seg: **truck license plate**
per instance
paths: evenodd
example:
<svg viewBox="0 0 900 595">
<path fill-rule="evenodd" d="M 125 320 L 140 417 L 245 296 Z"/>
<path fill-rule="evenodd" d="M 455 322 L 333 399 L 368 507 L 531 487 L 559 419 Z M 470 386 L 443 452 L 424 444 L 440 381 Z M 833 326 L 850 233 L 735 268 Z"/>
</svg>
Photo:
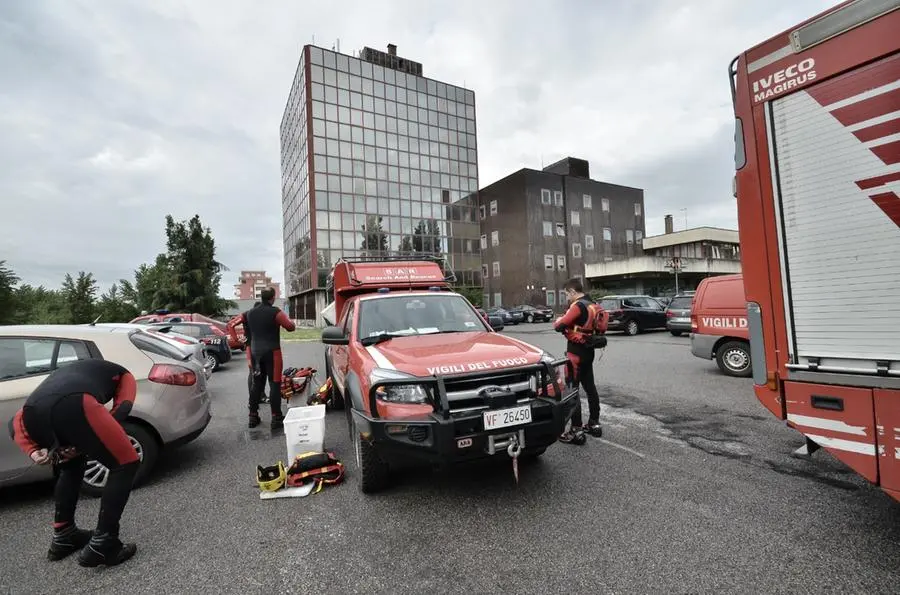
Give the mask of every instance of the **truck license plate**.
<svg viewBox="0 0 900 595">
<path fill-rule="evenodd" d="M 532 419 L 531 405 L 525 405 L 508 409 L 487 411 L 483 413 L 484 429 L 489 430 L 530 423 Z"/>
</svg>

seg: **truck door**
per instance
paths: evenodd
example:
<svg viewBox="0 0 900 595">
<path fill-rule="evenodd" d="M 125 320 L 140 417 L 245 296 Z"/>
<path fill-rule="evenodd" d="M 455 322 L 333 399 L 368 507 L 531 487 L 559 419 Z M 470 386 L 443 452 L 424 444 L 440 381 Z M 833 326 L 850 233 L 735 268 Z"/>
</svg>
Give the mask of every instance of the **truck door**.
<svg viewBox="0 0 900 595">
<path fill-rule="evenodd" d="M 330 345 L 331 352 L 332 374 L 335 382 L 342 393 L 344 392 L 346 377 L 349 371 L 349 345 Z M 350 301 L 345 306 L 341 323 L 345 336 L 352 337 L 352 331 L 354 324 L 356 305 L 356 301 Z"/>
</svg>

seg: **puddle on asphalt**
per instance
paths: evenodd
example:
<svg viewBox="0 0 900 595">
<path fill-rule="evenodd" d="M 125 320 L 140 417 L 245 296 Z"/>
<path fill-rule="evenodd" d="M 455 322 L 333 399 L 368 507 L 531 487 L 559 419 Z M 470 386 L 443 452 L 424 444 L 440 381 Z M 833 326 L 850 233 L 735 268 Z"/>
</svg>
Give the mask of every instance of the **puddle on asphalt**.
<svg viewBox="0 0 900 595">
<path fill-rule="evenodd" d="M 284 435 L 283 429 L 273 430 L 275 431 L 264 429 L 249 429 L 241 432 L 241 438 L 243 442 L 264 441 L 276 438 L 282 438 Z"/>
</svg>

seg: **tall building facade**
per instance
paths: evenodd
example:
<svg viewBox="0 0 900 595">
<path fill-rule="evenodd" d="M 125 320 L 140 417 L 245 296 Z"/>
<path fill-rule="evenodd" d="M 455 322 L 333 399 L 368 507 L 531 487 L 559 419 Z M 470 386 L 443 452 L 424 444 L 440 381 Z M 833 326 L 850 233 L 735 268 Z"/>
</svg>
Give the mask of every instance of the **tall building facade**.
<svg viewBox="0 0 900 595">
<path fill-rule="evenodd" d="M 392 44 L 386 53 L 367 47 L 354 57 L 307 44 L 303 49 L 281 123 L 282 186 L 286 293 L 293 318 L 316 319 L 325 302 L 324 289 L 331 266 L 341 256 L 393 255 L 422 253 L 444 255 L 461 285 L 481 286 L 477 199 L 478 179 L 474 91 L 422 76 L 422 65 L 398 56 Z"/>
<path fill-rule="evenodd" d="M 281 292 L 280 283 L 276 283 L 263 271 L 255 270 L 257 271 L 241 271 L 238 282 L 234 287 L 234 297 L 239 300 L 259 300 L 261 297 L 261 291 L 267 287 L 272 287 L 275 291 L 275 295 L 276 299 L 281 298 Z"/>
<path fill-rule="evenodd" d="M 481 228 L 480 245 L 482 254 L 483 298 L 485 306 L 543 305 L 558 308 L 565 304 L 563 285 L 568 278 L 579 277 L 584 281 L 586 265 L 613 261 L 641 255 L 645 231 L 643 190 L 590 179 L 589 162 L 569 157 L 540 170 L 524 168 L 484 188 L 479 191 Z"/>
</svg>

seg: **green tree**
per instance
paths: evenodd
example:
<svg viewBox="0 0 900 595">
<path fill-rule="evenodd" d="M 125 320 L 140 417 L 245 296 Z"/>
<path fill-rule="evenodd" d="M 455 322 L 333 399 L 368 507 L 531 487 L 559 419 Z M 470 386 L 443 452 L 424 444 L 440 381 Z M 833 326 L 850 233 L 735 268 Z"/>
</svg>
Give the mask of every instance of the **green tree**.
<svg viewBox="0 0 900 595">
<path fill-rule="evenodd" d="M 14 324 L 64 324 L 69 322 L 69 311 L 61 292 L 57 290 L 49 290 L 42 286 L 34 287 L 28 284 L 23 284 L 17 288 L 15 296 L 17 310 Z"/>
<path fill-rule="evenodd" d="M 222 274 L 227 268 L 215 258 L 215 243 L 210 228 L 204 228 L 197 214 L 189 220 L 176 222 L 171 215 L 167 215 L 166 220 L 167 251 L 164 257 L 170 276 L 154 299 L 154 304 L 165 302 L 168 309 L 216 316 L 221 314 L 234 303 L 219 297 L 218 292 Z M 156 266 L 160 267 L 161 261 L 158 257 Z"/>
<path fill-rule="evenodd" d="M 80 271 L 76 279 L 67 273 L 64 279 L 61 290 L 64 301 L 68 311 L 69 322 L 76 324 L 82 324 L 92 322 L 96 316 L 96 298 L 98 291 L 97 283 L 92 274 Z"/>
<path fill-rule="evenodd" d="M 481 287 L 476 287 L 467 286 L 455 288 L 455 291 L 464 297 L 476 307 L 482 307 L 483 298 L 482 289 Z"/>
<path fill-rule="evenodd" d="M 388 253 L 388 240 L 386 232 L 384 232 L 382 222 L 383 218 L 379 215 L 368 215 L 366 219 L 366 224 L 361 228 L 363 237 L 363 241 L 361 246 L 361 250 L 371 255 L 384 254 Z"/>
<path fill-rule="evenodd" d="M 166 255 L 160 254 L 153 265 L 143 264 L 134 272 L 134 283 L 124 279 L 119 281 L 119 294 L 124 301 L 134 306 L 138 313 L 145 311 L 149 312 L 155 310 L 169 307 L 169 296 L 176 290 L 171 269 Z"/>
<path fill-rule="evenodd" d="M 118 288 L 117 284 L 113 284 L 106 293 L 101 296 L 97 309 L 101 322 L 128 322 L 136 317 L 139 313 L 135 305 L 124 298 L 124 293 Z"/>
<path fill-rule="evenodd" d="M 6 264 L 6 260 L 0 260 L 0 324 L 14 324 L 17 317 L 17 311 L 18 301 L 16 297 L 16 287 L 20 280 Z"/>
</svg>

